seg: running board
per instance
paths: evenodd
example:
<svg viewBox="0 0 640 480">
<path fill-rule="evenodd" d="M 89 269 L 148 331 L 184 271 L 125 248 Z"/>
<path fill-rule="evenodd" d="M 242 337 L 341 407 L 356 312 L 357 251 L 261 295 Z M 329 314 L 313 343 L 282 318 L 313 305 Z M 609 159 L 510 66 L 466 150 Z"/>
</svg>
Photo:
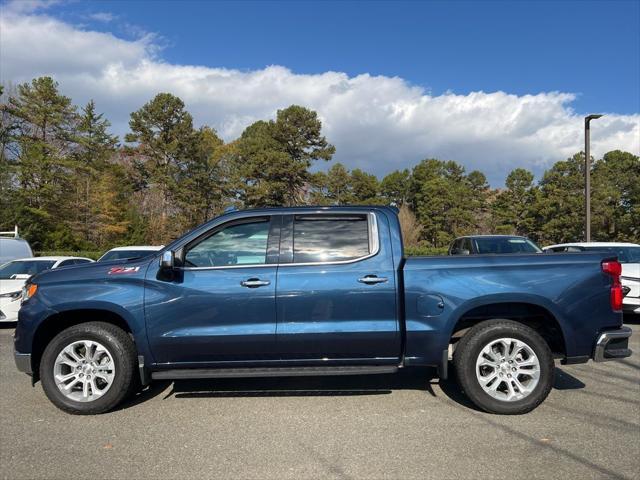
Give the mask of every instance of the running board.
<svg viewBox="0 0 640 480">
<path fill-rule="evenodd" d="M 398 372 L 398 367 L 394 365 L 390 366 L 386 365 L 384 366 L 363 366 L 317 367 L 293 367 L 249 368 L 236 368 L 230 369 L 226 368 L 214 369 L 178 369 L 158 371 L 152 373 L 152 379 L 161 380 L 197 379 L 210 378 L 238 378 L 261 377 L 284 377 L 309 376 L 365 375 L 376 374 L 388 374 Z"/>
</svg>

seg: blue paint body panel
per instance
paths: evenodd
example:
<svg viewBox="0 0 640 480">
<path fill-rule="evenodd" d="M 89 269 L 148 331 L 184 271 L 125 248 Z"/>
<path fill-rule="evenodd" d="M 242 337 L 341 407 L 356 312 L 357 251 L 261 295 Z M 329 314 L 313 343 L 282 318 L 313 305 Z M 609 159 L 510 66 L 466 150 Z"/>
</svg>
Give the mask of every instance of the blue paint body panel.
<svg viewBox="0 0 640 480">
<path fill-rule="evenodd" d="M 149 342 L 156 362 L 161 364 L 186 363 L 202 364 L 219 361 L 254 360 L 278 358 L 276 348 L 276 318 L 275 301 L 276 267 L 231 269 L 200 270 L 179 272 L 172 281 L 157 280 L 158 267 L 156 262 L 149 270 L 145 295 L 145 311 Z M 251 290 L 241 286 L 240 281 L 255 277 L 271 282 L 267 286 Z"/>
<path fill-rule="evenodd" d="M 492 255 L 425 257 L 408 258 L 403 268 L 405 303 L 405 319 L 407 332 L 406 355 L 410 364 L 438 364 L 443 350 L 447 346 L 455 325 L 460 317 L 473 309 L 492 304 L 523 303 L 539 306 L 554 316 L 562 330 L 567 356 L 591 356 L 598 333 L 603 329 L 619 327 L 622 323 L 621 313 L 611 311 L 609 298 L 611 278 L 601 272 L 600 263 L 607 254 L 564 254 L 559 256 L 548 254 L 525 255 Z M 434 300 L 429 301 L 429 295 L 443 299 L 442 312 L 436 315 L 429 311 L 428 305 L 433 309 Z"/>
<path fill-rule="evenodd" d="M 318 359 L 367 358 L 390 359 L 397 363 L 401 353 L 401 342 L 396 302 L 396 272 L 392 258 L 387 217 L 381 214 L 377 220 L 380 237 L 380 250 L 376 255 L 353 263 L 328 265 L 307 265 L 283 264 L 278 267 L 277 310 L 278 325 L 277 329 L 278 349 L 283 359 Z M 371 285 L 362 284 L 357 280 L 369 275 L 387 278 L 387 282 Z"/>
<path fill-rule="evenodd" d="M 307 207 L 231 212 L 204 224 L 164 248 L 179 253 L 186 245 L 224 224 L 256 216 L 277 218 L 270 244 L 267 265 L 206 268 L 197 270 L 178 268 L 168 277 L 159 267 L 160 252 L 144 259 L 90 264 L 45 272 L 31 279 L 38 285 L 38 293 L 21 307 L 14 346 L 19 353 L 31 353 L 39 330 L 68 312 L 82 310 L 89 320 L 99 319 L 100 310 L 120 317 L 128 326 L 146 365 L 151 369 L 188 368 L 234 365 L 366 364 L 440 365 L 457 321 L 470 310 L 479 311 L 486 305 L 529 304 L 545 310 L 557 320 L 568 357 L 590 356 L 599 331 L 621 326 L 622 315 L 611 310 L 609 299 L 611 278 L 601 272 L 600 264 L 606 253 L 452 256 L 403 258 L 403 245 L 396 211 L 387 207 Z M 375 214 L 379 248 L 376 253 L 358 261 L 331 264 L 295 265 L 283 254 L 287 235 L 285 218 L 298 214 L 339 213 Z M 388 281 L 371 285 L 357 281 L 368 274 L 383 277 Z M 244 288 L 240 282 L 255 278 L 270 282 L 258 288 Z M 114 267 L 131 267 L 124 274 L 108 273 Z"/>
</svg>

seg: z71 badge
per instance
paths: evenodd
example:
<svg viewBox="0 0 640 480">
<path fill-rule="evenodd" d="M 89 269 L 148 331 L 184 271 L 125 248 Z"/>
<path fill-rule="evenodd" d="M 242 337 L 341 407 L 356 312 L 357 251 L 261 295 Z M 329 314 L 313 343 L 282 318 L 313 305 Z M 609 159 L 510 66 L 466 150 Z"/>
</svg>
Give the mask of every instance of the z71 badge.
<svg viewBox="0 0 640 480">
<path fill-rule="evenodd" d="M 136 267 L 114 267 L 109 270 L 108 274 L 125 274 L 134 273 L 138 272 L 140 268 L 139 266 L 134 266 Z"/>
</svg>

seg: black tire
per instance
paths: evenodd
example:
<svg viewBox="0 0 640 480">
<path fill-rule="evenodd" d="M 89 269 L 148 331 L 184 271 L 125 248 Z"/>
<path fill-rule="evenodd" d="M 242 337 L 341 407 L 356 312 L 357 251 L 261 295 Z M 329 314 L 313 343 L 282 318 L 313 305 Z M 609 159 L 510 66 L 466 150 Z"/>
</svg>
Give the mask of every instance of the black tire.
<svg viewBox="0 0 640 480">
<path fill-rule="evenodd" d="M 531 411 L 544 401 L 550 392 L 554 381 L 554 362 L 552 353 L 546 341 L 533 329 L 520 323 L 509 320 L 497 319 L 482 322 L 471 328 L 460 340 L 455 351 L 453 361 L 459 384 L 464 392 L 473 403 L 486 412 L 498 414 L 523 414 Z M 484 391 L 476 374 L 476 361 L 483 348 L 491 342 L 500 338 L 511 338 L 519 340 L 527 344 L 538 358 L 540 365 L 540 376 L 537 384 L 529 395 L 519 400 L 509 401 L 496 399 Z"/>
<path fill-rule="evenodd" d="M 137 385 L 136 378 L 136 352 L 134 343 L 127 333 L 112 324 L 101 322 L 87 322 L 70 327 L 64 330 L 52 339 L 45 349 L 40 364 L 40 377 L 45 394 L 55 406 L 68 413 L 82 415 L 100 414 L 112 409 L 133 392 Z M 112 384 L 102 396 L 92 401 L 82 402 L 76 401 L 67 397 L 59 390 L 54 377 L 54 367 L 56 358 L 65 347 L 76 341 L 89 340 L 98 342 L 104 346 L 112 356 L 115 367 L 115 371 Z"/>
</svg>

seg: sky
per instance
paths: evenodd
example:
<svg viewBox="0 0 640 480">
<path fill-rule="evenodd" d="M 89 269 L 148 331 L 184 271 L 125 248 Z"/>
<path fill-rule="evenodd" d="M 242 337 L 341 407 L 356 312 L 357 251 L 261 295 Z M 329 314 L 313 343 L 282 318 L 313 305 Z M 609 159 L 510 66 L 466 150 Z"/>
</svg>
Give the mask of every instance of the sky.
<svg viewBox="0 0 640 480">
<path fill-rule="evenodd" d="M 324 133 L 337 150 L 333 160 L 383 176 L 393 170 L 411 167 L 424 158 L 450 159 L 486 173 L 492 186 L 502 186 L 509 170 L 524 166 L 540 176 L 550 165 L 583 149 L 583 115 L 604 112 L 605 116 L 592 125 L 592 152 L 596 157 L 617 148 L 640 154 L 640 1 L 438 2 L 356 2 L 58 1 L 2 1 L 0 15 L 0 82 L 18 84 L 40 75 L 51 75 L 59 82 L 61 91 L 79 105 L 93 98 L 112 123 L 115 134 L 126 134 L 129 115 L 160 92 L 168 91 L 183 98 L 197 125 L 211 124 L 227 142 L 235 138 L 253 121 L 274 117 L 277 110 L 296 103 L 316 110 L 323 122 Z"/>
</svg>

